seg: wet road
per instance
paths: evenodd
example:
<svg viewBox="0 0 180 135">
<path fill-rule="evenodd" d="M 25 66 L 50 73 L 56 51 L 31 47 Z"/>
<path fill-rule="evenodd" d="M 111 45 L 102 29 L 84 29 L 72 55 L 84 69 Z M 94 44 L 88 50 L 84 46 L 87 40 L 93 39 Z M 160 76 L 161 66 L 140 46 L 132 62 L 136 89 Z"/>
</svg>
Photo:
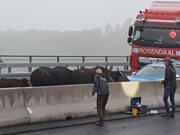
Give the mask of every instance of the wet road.
<svg viewBox="0 0 180 135">
<path fill-rule="evenodd" d="M 179 135 L 180 133 L 180 113 L 176 113 L 176 117 L 175 119 L 171 119 L 163 118 L 159 115 L 154 116 L 150 116 L 138 118 L 127 119 L 111 121 L 106 122 L 104 127 L 98 127 L 94 124 L 89 124 L 85 125 L 77 126 L 62 128 L 53 129 L 40 131 L 38 132 L 32 132 L 20 135 Z"/>
</svg>

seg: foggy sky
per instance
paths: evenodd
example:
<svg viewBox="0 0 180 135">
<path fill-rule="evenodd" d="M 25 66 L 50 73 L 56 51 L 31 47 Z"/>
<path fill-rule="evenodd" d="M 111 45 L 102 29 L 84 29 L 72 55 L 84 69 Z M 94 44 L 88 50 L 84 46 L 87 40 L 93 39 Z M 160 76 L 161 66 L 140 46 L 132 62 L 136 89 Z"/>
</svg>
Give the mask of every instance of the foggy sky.
<svg viewBox="0 0 180 135">
<path fill-rule="evenodd" d="M 152 0 L 0 0 L 0 30 L 14 29 L 17 30 L 37 29 L 50 30 L 70 30 L 89 29 L 99 27 L 104 27 L 108 22 L 112 25 L 118 24 L 122 24 L 127 18 L 131 17 L 135 17 L 139 10 L 147 8 L 151 5 Z"/>
<path fill-rule="evenodd" d="M 26 54 L 33 55 L 118 55 L 116 56 L 129 55 L 130 53 L 130 48 L 127 42 L 128 28 L 131 24 L 132 20 L 131 17 L 134 18 L 139 11 L 144 9 L 150 7 L 152 0 L 0 0 L 0 54 L 11 55 L 22 55 Z M 113 32 L 103 34 L 104 29 L 108 22 L 112 26 Z M 119 27 L 115 27 L 117 23 Z"/>
</svg>

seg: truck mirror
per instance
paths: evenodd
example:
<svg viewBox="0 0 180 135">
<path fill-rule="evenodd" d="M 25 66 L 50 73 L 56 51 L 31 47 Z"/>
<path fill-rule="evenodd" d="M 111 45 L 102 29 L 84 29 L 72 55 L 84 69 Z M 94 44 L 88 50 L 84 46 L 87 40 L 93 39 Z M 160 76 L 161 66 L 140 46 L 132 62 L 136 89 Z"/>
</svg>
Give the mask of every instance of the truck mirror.
<svg viewBox="0 0 180 135">
<path fill-rule="evenodd" d="M 133 26 L 130 26 L 129 29 L 128 36 L 131 37 L 133 33 Z"/>
<path fill-rule="evenodd" d="M 130 44 L 132 42 L 132 38 L 130 37 L 128 37 L 127 42 Z"/>
</svg>

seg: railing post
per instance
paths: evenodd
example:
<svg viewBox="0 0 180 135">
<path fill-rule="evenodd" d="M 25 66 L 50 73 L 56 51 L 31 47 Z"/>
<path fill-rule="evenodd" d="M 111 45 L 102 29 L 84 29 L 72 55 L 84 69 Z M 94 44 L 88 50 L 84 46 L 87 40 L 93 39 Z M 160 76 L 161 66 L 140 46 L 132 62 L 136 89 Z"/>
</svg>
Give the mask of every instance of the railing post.
<svg viewBox="0 0 180 135">
<path fill-rule="evenodd" d="M 32 71 L 32 67 L 28 67 L 28 72 L 31 73 Z M 32 63 L 32 56 L 29 56 L 29 63 Z"/>
<path fill-rule="evenodd" d="M 13 68 L 9 67 L 8 68 L 8 73 L 11 73 L 11 69 Z"/>
<path fill-rule="evenodd" d="M 82 56 L 82 62 L 85 63 L 85 56 Z"/>
<path fill-rule="evenodd" d="M 129 62 L 129 57 L 127 55 L 126 60 L 126 62 Z"/>
<path fill-rule="evenodd" d="M 84 66 L 85 61 L 85 56 L 82 56 L 82 62 Z M 85 67 L 83 66 L 82 66 L 83 69 Z"/>
<path fill-rule="evenodd" d="M 107 65 L 108 61 L 108 57 L 106 55 L 105 60 L 106 66 L 106 70 L 108 67 Z"/>
<path fill-rule="evenodd" d="M 57 56 L 57 63 L 61 62 L 60 61 L 60 56 Z"/>
<path fill-rule="evenodd" d="M 124 69 L 126 72 L 129 68 L 129 66 L 127 65 L 126 66 L 125 64 Z M 126 57 L 126 61 L 128 64 L 129 60 L 129 57 Z"/>
</svg>

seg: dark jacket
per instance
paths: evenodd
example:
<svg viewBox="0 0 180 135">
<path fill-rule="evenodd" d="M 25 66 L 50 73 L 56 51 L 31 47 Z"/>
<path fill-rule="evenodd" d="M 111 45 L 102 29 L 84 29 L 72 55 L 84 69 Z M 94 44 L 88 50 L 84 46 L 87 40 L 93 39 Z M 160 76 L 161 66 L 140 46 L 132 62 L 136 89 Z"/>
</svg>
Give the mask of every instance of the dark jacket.
<svg viewBox="0 0 180 135">
<path fill-rule="evenodd" d="M 175 91 L 176 91 L 176 71 L 173 65 L 171 64 L 169 65 L 167 65 L 165 71 L 165 77 L 163 83 L 164 83 L 164 87 L 165 89 L 169 89 Z"/>
<path fill-rule="evenodd" d="M 97 74 L 94 78 L 94 86 L 92 95 L 94 95 L 97 91 L 97 94 L 103 94 L 104 95 L 109 94 L 109 88 L 107 79 L 105 77 L 98 75 Z"/>
</svg>

